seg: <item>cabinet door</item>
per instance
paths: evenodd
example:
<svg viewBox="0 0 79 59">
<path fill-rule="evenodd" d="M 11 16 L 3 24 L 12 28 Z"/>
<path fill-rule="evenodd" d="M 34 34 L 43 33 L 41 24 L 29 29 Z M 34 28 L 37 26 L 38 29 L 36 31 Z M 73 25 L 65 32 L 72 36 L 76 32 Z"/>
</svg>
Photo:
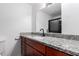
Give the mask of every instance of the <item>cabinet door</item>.
<svg viewBox="0 0 79 59">
<path fill-rule="evenodd" d="M 52 48 L 46 47 L 46 55 L 49 56 L 69 56 L 69 55 L 65 53 L 58 50 Z"/>
<path fill-rule="evenodd" d="M 31 46 L 35 49 L 42 53 L 43 54 L 45 54 L 45 45 L 42 44 L 42 43 L 35 41 L 31 39 L 27 39 L 27 44 Z"/>
<path fill-rule="evenodd" d="M 26 44 L 26 56 L 43 56 L 43 54 L 42 54 L 35 49 Z"/>
<path fill-rule="evenodd" d="M 20 39 L 21 37 L 21 54 L 22 56 L 26 56 L 26 43 L 25 42 L 26 38 L 21 36 Z"/>
<path fill-rule="evenodd" d="M 26 55 L 29 56 L 33 56 L 33 48 L 26 44 Z"/>
<path fill-rule="evenodd" d="M 26 56 L 27 54 L 26 55 L 26 50 L 27 50 L 25 45 L 27 44 L 23 43 L 22 42 L 21 49 L 21 54 L 22 56 Z"/>
<path fill-rule="evenodd" d="M 25 55 L 24 51 L 25 53 L 25 49 L 23 41 L 24 40 L 22 36 L 21 38 L 21 55 L 24 56 Z"/>
<path fill-rule="evenodd" d="M 43 54 L 34 49 L 33 51 L 33 55 L 36 56 L 43 56 Z"/>
<path fill-rule="evenodd" d="M 27 56 L 43 56 L 43 54 L 42 54 L 33 48 L 28 45 L 26 45 L 26 52 Z"/>
</svg>

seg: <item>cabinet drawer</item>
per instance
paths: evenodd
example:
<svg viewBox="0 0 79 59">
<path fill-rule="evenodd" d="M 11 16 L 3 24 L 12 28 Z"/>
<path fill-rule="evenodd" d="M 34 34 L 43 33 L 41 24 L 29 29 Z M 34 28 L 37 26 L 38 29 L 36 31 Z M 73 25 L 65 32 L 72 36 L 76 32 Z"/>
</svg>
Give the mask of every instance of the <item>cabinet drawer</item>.
<svg viewBox="0 0 79 59">
<path fill-rule="evenodd" d="M 30 39 L 27 39 L 27 44 L 38 50 L 40 52 L 44 54 L 45 54 L 45 46 L 38 42 Z"/>
</svg>

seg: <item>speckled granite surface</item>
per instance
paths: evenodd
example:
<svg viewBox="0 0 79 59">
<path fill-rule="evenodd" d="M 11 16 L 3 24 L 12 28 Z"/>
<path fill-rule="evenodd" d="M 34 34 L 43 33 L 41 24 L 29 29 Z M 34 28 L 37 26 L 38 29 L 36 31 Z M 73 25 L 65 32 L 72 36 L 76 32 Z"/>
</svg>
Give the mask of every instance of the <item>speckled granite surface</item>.
<svg viewBox="0 0 79 59">
<path fill-rule="evenodd" d="M 79 56 L 79 44 L 78 37 L 79 39 L 78 35 L 74 36 L 76 35 L 67 35 L 59 34 L 51 33 L 53 34 L 49 33 L 51 34 L 47 33 L 46 32 L 46 36 L 44 37 L 41 36 L 41 33 L 26 33 L 28 34 L 24 33 L 22 33 L 19 35 L 26 37 L 27 37 L 40 42 L 48 46 L 56 49 L 63 52 L 67 53 L 71 55 L 74 55 Z M 39 38 L 39 39 L 38 40 L 38 38 Z"/>
<path fill-rule="evenodd" d="M 79 40 L 79 35 L 71 35 L 58 33 L 45 33 L 46 36 L 49 36 L 59 38 L 69 39 L 74 40 Z M 42 35 L 42 33 L 35 32 L 37 33 L 32 32 L 33 34 L 38 35 Z"/>
</svg>

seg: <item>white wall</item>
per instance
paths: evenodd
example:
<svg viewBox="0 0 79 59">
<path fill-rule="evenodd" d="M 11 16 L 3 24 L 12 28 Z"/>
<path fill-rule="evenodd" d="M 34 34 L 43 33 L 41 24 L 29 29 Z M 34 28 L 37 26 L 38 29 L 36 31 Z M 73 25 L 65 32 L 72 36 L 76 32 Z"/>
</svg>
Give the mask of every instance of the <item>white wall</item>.
<svg viewBox="0 0 79 59">
<path fill-rule="evenodd" d="M 40 10 L 37 14 L 36 21 L 36 32 L 40 32 L 40 29 L 43 28 L 44 28 L 45 32 L 47 32 L 48 26 L 48 20 L 52 19 L 53 17 L 48 15 L 48 14 L 45 13 L 41 11 Z"/>
<path fill-rule="evenodd" d="M 22 4 L 18 3 L 20 4 L 16 3 L 18 4 L 11 3 L 13 4 L 5 3 L 0 3 L 0 36 L 5 38 L 6 39 L 5 46 L 6 44 L 5 49 L 5 55 L 11 55 L 16 54 L 16 55 L 20 54 L 20 49 L 18 47 L 20 46 L 16 46 L 17 42 L 15 39 L 15 37 L 19 35 L 20 32 L 31 32 L 32 31 L 31 28 L 31 24 L 32 26 L 31 22 L 32 18 L 31 20 L 32 13 L 32 9 L 30 5 L 26 4 Z M 15 52 L 14 50 L 15 48 Z"/>
<path fill-rule="evenodd" d="M 36 32 L 36 20 L 37 14 L 40 9 L 41 5 L 41 3 L 33 3 L 31 4 L 32 8 L 32 32 Z"/>
<path fill-rule="evenodd" d="M 32 32 L 36 32 L 36 14 L 37 12 L 36 7 L 32 6 Z"/>
<path fill-rule="evenodd" d="M 79 34 L 79 26 L 78 28 L 79 22 L 79 4 L 77 3 L 63 3 L 62 6 L 62 33 L 67 34 Z"/>
</svg>

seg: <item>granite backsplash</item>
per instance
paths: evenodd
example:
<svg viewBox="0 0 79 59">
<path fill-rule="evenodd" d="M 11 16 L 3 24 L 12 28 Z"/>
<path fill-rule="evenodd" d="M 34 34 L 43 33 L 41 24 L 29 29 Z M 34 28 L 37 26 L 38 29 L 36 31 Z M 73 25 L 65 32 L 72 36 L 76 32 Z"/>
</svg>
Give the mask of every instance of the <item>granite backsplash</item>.
<svg viewBox="0 0 79 59">
<path fill-rule="evenodd" d="M 59 38 L 70 39 L 75 40 L 79 40 L 79 35 L 71 35 L 67 34 L 55 33 L 45 33 L 46 36 L 56 37 Z M 38 35 L 42 35 L 42 33 L 36 32 L 32 32 L 32 34 Z"/>
<path fill-rule="evenodd" d="M 74 40 L 79 40 L 79 35 L 71 35 L 67 34 L 55 33 L 45 33 L 46 36 L 49 36 L 59 38 L 69 39 Z M 42 33 L 36 32 L 27 32 L 22 34 L 31 34 L 38 35 L 42 35 Z"/>
</svg>

